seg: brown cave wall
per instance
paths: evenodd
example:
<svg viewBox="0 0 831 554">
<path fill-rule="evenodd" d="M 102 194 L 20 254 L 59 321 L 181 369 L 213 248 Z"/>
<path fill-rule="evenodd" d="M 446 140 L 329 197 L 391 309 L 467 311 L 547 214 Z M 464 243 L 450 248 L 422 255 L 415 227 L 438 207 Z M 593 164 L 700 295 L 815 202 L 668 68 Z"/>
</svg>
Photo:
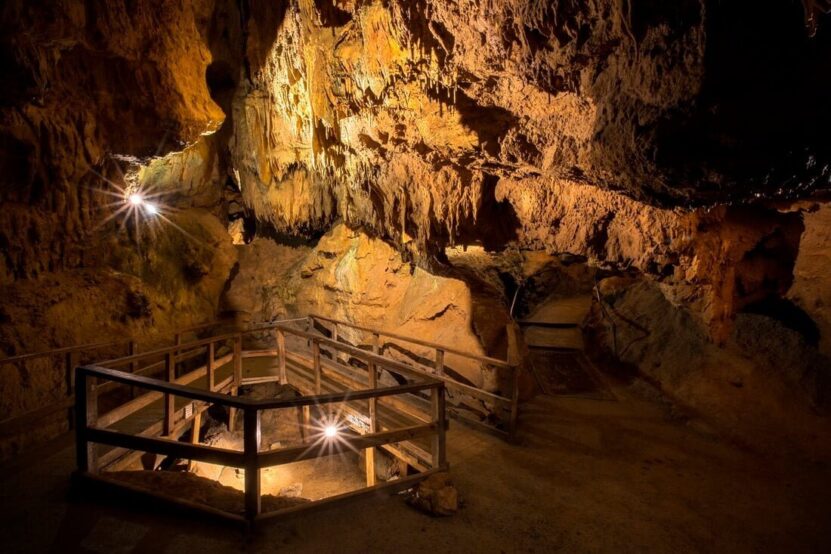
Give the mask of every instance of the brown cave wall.
<svg viewBox="0 0 831 554">
<path fill-rule="evenodd" d="M 754 377 L 738 388 L 711 366 L 673 366 L 672 342 L 645 341 L 622 356 L 680 401 L 714 413 L 736 435 L 755 435 L 748 417 L 737 416 L 759 395 L 759 406 L 779 405 L 759 420 L 795 430 L 802 445 L 826 422 L 793 414 L 823 409 L 821 371 L 799 366 L 777 374 L 774 354 L 754 356 L 753 341 L 768 333 L 810 362 L 815 351 L 829 354 L 828 280 L 824 271 L 831 158 L 823 137 L 831 121 L 828 101 L 831 49 L 828 16 L 818 12 L 806 32 L 802 2 L 790 0 L 761 8 L 753 2 L 567 0 L 557 2 L 444 0 L 146 1 L 129 2 L 6 2 L 0 10 L 2 78 L 16 84 L 0 91 L 0 282 L 4 296 L 0 314 L 3 350 L 9 355 L 126 331 L 153 334 L 215 316 L 217 310 L 246 311 L 267 317 L 321 310 L 363 324 L 408 330 L 438 341 L 458 341 L 477 351 L 498 355 L 512 287 L 558 256 L 573 256 L 605 271 L 638 276 L 619 291 L 621 315 L 659 332 L 681 328 L 679 349 L 702 350 L 715 361 L 726 355 Z M 110 212 L 102 178 L 158 189 L 171 209 L 171 218 L 197 240 L 167 229 L 155 240 L 103 220 Z M 492 250 L 477 269 L 454 267 L 454 245 Z M 71 320 L 70 313 L 84 303 L 96 305 L 89 319 Z M 255 242 L 232 249 L 229 226 L 238 244 L 259 229 Z M 770 318 L 777 306 L 785 306 L 792 317 Z M 460 372 L 473 381 L 484 378 L 473 368 Z M 585 269 L 579 279 L 594 279 L 595 269 Z M 636 299 L 650 297 L 645 314 Z M 234 278 L 219 304 L 229 274 Z"/>
<path fill-rule="evenodd" d="M 508 322 L 507 307 L 494 298 L 497 289 L 475 291 L 464 281 L 458 278 L 433 274 L 403 259 L 400 253 L 385 242 L 338 223 L 315 244 L 291 246 L 280 244 L 268 238 L 258 238 L 249 244 L 238 246 L 239 267 L 223 299 L 223 309 L 229 312 L 240 312 L 257 321 L 298 317 L 317 314 L 446 345 L 480 355 L 493 355 L 505 358 L 505 326 Z M 448 353 L 445 358 L 448 374 L 493 391 L 501 385 L 497 375 L 471 360 Z M 391 355 L 396 356 L 396 346 L 406 351 L 397 355 L 434 360 L 435 353 L 432 349 L 386 338 Z M 340 336 L 355 344 L 371 344 L 368 333 L 340 328 Z M 486 314 L 478 311 L 484 304 L 491 308 Z"/>
</svg>

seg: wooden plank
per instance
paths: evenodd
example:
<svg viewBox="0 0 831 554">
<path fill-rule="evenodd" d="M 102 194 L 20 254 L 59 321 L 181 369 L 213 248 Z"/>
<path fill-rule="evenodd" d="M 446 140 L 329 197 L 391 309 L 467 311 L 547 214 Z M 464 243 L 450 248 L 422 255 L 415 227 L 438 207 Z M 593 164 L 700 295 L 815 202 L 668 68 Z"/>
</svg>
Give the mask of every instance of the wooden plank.
<svg viewBox="0 0 831 554">
<path fill-rule="evenodd" d="M 308 439 L 310 434 L 311 426 L 311 408 L 308 406 L 301 407 L 302 411 L 301 436 L 305 443 Z"/>
<path fill-rule="evenodd" d="M 317 448 L 311 448 L 307 445 L 279 449 L 259 454 L 259 468 L 267 467 L 309 459 L 321 457 L 321 453 L 325 456 L 364 449 L 390 443 L 413 440 L 413 439 L 429 435 L 435 432 L 435 424 L 429 424 L 388 431 L 384 431 L 365 435 L 345 436 L 340 436 L 338 440 L 326 445 L 322 452 Z"/>
<path fill-rule="evenodd" d="M 191 444 L 199 444 L 199 438 L 201 426 L 201 421 L 202 411 L 195 407 L 193 416 L 192 420 L 191 439 Z M 192 464 L 193 460 L 189 460 L 188 465 L 188 470 L 192 469 Z"/>
<path fill-rule="evenodd" d="M 78 371 L 76 375 L 76 459 L 78 470 L 89 473 L 97 473 L 98 467 L 96 456 L 95 445 L 90 442 L 89 427 L 95 425 L 97 421 L 97 398 L 95 392 L 95 378 Z"/>
<path fill-rule="evenodd" d="M 209 391 L 214 391 L 216 362 L 215 357 L 215 343 L 211 342 L 208 345 L 206 365 L 207 387 Z"/>
<path fill-rule="evenodd" d="M 233 384 L 231 388 L 231 396 L 237 396 L 242 379 L 242 335 L 235 335 L 233 342 Z M 236 408 L 231 406 L 228 411 L 229 418 L 228 425 L 229 430 L 233 432 L 235 430 L 236 414 Z"/>
<path fill-rule="evenodd" d="M 234 384 L 237 388 L 241 384 L 242 374 L 242 340 L 241 335 L 237 335 L 234 339 L 233 348 L 233 366 Z"/>
<path fill-rule="evenodd" d="M 160 356 L 163 358 L 167 355 L 167 351 L 161 354 L 139 353 L 133 356 L 125 357 L 115 360 L 109 360 L 101 362 L 97 362 L 97 365 L 105 366 L 111 369 L 119 368 L 125 366 L 137 365 L 139 361 Z M 202 346 L 198 346 L 187 350 L 183 348 L 178 351 L 167 349 L 175 354 L 175 360 L 177 363 L 189 360 L 202 354 L 203 350 Z M 134 373 L 141 375 L 146 375 L 153 372 L 153 370 L 163 368 L 165 363 L 164 359 L 138 369 Z"/>
<path fill-rule="evenodd" d="M 520 376 L 519 366 L 514 368 L 512 383 L 512 389 L 511 410 L 509 422 L 509 430 L 508 432 L 511 440 L 515 440 L 517 427 L 519 402 Z"/>
<path fill-rule="evenodd" d="M 169 436 L 174 427 L 175 407 L 174 403 L 175 399 L 174 395 L 170 394 L 167 391 L 164 395 L 164 400 L 163 404 L 164 408 L 163 430 L 163 434 Z M 176 381 L 175 369 L 175 361 L 173 352 L 169 352 L 166 356 L 166 375 L 168 383 L 172 383 Z"/>
<path fill-rule="evenodd" d="M 431 451 L 433 458 L 433 462 L 432 466 L 435 468 L 446 466 L 445 435 L 445 425 L 446 415 L 444 387 L 432 390 L 432 405 L 434 421 L 437 427 L 437 432 L 432 438 L 432 446 Z"/>
<path fill-rule="evenodd" d="M 378 388 L 324 394 L 319 394 L 297 398 L 277 400 L 249 400 L 247 405 L 263 410 L 268 409 L 278 409 L 310 405 L 328 404 L 349 401 L 365 400 L 374 397 L 379 398 L 394 395 L 405 394 L 428 390 L 439 387 L 441 383 L 431 382 Z"/>
<path fill-rule="evenodd" d="M 99 463 L 101 467 L 111 471 L 115 471 L 121 468 L 126 467 L 141 455 L 141 452 L 130 451 L 123 448 L 114 448 L 100 456 Z M 157 436 L 161 435 L 162 429 L 162 421 L 160 420 L 136 434 L 142 436 Z M 177 418 L 180 422 L 175 428 L 173 434 L 176 435 L 185 430 L 190 423 L 189 420 L 184 419 L 184 409 L 177 410 Z M 200 413 L 208 409 L 211 404 L 200 402 L 196 402 L 196 411 Z M 232 378 L 231 376 L 218 385 L 217 390 L 224 390 L 230 386 Z"/>
<path fill-rule="evenodd" d="M 428 470 L 432 462 L 432 457 L 429 451 L 421 448 L 413 442 L 404 441 L 396 445 L 386 444 L 379 447 L 395 456 L 406 461 L 414 467 L 420 470 Z M 347 404 L 342 404 L 342 415 L 351 416 L 361 419 L 365 417 L 363 413 L 351 407 Z M 291 381 L 296 386 L 302 391 L 305 385 L 305 390 L 311 391 L 313 386 L 312 381 L 297 377 Z M 379 416 L 379 428 L 382 430 L 388 430 L 394 428 L 399 428 L 403 425 L 385 425 Z M 420 423 L 422 420 L 415 420 Z"/>
<path fill-rule="evenodd" d="M 243 378 L 241 381 L 241 385 L 249 385 L 266 383 L 271 382 L 280 382 L 281 378 L 278 376 L 272 376 L 255 377 Z"/>
<path fill-rule="evenodd" d="M 131 372 L 130 373 L 137 375 L 142 375 L 146 376 L 151 374 L 158 370 L 166 369 L 166 360 L 162 360 Z M 175 363 L 186 361 L 201 355 L 201 349 L 197 350 L 192 350 L 175 356 Z M 100 385 L 99 394 L 105 394 L 123 385 L 113 382 L 108 382 Z M 109 369 L 115 369 L 115 367 L 122 365 L 126 365 L 126 363 L 118 364 L 114 367 L 109 367 Z M 130 365 L 137 362 L 134 360 Z"/>
<path fill-rule="evenodd" d="M 138 353 L 138 343 L 134 340 L 130 340 L 128 348 L 128 356 L 136 356 Z M 130 363 L 130 373 L 135 374 L 138 369 L 138 361 L 136 360 Z M 129 395 L 131 399 L 135 397 L 135 387 L 131 386 L 129 388 Z"/>
<path fill-rule="evenodd" d="M 160 454 L 177 458 L 196 460 L 238 468 L 243 468 L 246 463 L 242 452 L 226 449 L 186 443 L 166 438 L 149 437 L 138 435 L 132 435 L 98 427 L 88 428 L 87 437 L 89 441 L 135 450 Z"/>
<path fill-rule="evenodd" d="M 89 375 L 127 384 L 134 384 L 153 391 L 163 392 L 169 392 L 177 396 L 241 408 L 247 407 L 249 401 L 245 399 L 233 398 L 223 394 L 191 388 L 183 385 L 185 375 L 174 383 L 169 383 L 156 379 L 140 376 L 134 376 L 118 370 L 114 370 L 93 365 L 81 366 L 77 371 L 82 371 Z M 205 367 L 187 374 L 191 379 L 186 382 L 190 382 L 205 375 Z"/>
<path fill-rule="evenodd" d="M 444 376 L 444 350 L 436 347 L 435 356 L 435 370 L 437 375 Z"/>
<path fill-rule="evenodd" d="M 375 465 L 375 449 L 371 447 L 365 450 L 366 480 L 367 486 L 373 486 L 376 484 Z M 369 421 L 369 433 L 373 434 L 377 432 L 377 415 L 376 411 L 377 405 L 377 398 L 373 398 L 368 399 Z M 377 371 L 373 362 L 369 362 L 368 368 L 369 382 L 369 388 L 373 390 L 377 389 Z"/>
<path fill-rule="evenodd" d="M 114 423 L 129 416 L 137 411 L 142 409 L 163 397 L 162 393 L 156 392 L 148 392 L 124 404 L 113 409 L 100 417 L 99 422 L 99 426 L 104 427 L 108 427 Z M 205 366 L 194 370 L 176 379 L 175 383 L 179 385 L 187 385 L 206 375 L 207 369 Z M 230 354 L 218 359 L 216 363 L 220 366 L 232 360 Z M 221 395 L 221 398 L 226 399 L 228 395 Z M 197 390 L 189 388 L 186 390 Z"/>
<path fill-rule="evenodd" d="M 442 375 L 437 375 L 430 371 L 421 370 L 415 367 L 380 356 L 343 343 L 336 343 L 323 337 L 308 334 L 298 330 L 285 327 L 286 332 L 324 344 L 333 348 L 350 354 L 366 362 L 373 361 L 379 366 L 393 372 L 417 378 L 427 377 L 428 379 L 442 381 L 450 388 L 458 390 L 473 397 L 499 403 L 509 404 L 511 399 L 468 385 L 464 384 Z"/>
<path fill-rule="evenodd" d="M 320 343 L 316 340 L 312 340 L 312 359 L 314 375 L 315 390 L 315 394 L 321 394 L 321 374 L 322 372 L 320 354 Z"/>
<path fill-rule="evenodd" d="M 275 349 L 262 349 L 258 350 L 243 350 L 242 355 L 243 359 L 263 357 L 279 357 L 279 351 Z"/>
<path fill-rule="evenodd" d="M 354 368 L 334 361 L 322 360 L 322 366 L 332 370 L 326 372 L 326 378 L 341 384 L 346 390 L 359 390 L 367 385 L 358 379 L 358 371 Z M 391 406 L 416 420 L 426 422 L 430 419 L 426 402 L 424 410 L 419 410 L 417 404 L 421 400 L 412 396 L 406 399 L 391 396 L 376 400 L 376 404 L 380 403 Z M 289 353 L 289 359 L 311 368 L 310 360 L 298 354 Z M 308 375 L 311 376 L 311 370 Z"/>
<path fill-rule="evenodd" d="M 315 314 L 314 317 L 321 320 L 346 326 L 369 333 L 372 333 L 415 344 L 431 348 L 439 348 L 447 352 L 463 357 L 491 365 L 502 367 L 510 367 L 509 362 L 486 356 L 478 355 L 467 352 L 440 344 L 377 329 L 359 326 L 346 321 L 333 319 Z"/>
<path fill-rule="evenodd" d="M 97 366 L 110 368 L 114 366 L 124 365 L 136 359 L 140 359 L 166 355 L 169 352 L 174 352 L 186 350 L 191 351 L 197 351 L 196 349 L 203 347 L 212 342 L 220 343 L 227 340 L 231 340 L 239 336 L 239 333 L 230 333 L 194 341 L 177 346 L 167 347 L 145 352 L 134 356 L 129 356 L 111 359 L 99 362 L 97 362 Z"/>
<path fill-rule="evenodd" d="M 125 340 L 92 343 L 55 349 L 33 353 L 24 354 L 0 359 L 0 366 L 7 364 L 17 363 L 31 359 L 65 354 L 71 352 L 78 352 L 90 350 L 95 350 L 119 345 L 127 343 L 129 339 Z"/>
<path fill-rule="evenodd" d="M 287 383 L 286 370 L 286 355 L 285 332 L 279 329 L 276 331 L 277 337 L 277 341 L 279 361 L 279 371 L 280 381 L 283 385 Z"/>
</svg>

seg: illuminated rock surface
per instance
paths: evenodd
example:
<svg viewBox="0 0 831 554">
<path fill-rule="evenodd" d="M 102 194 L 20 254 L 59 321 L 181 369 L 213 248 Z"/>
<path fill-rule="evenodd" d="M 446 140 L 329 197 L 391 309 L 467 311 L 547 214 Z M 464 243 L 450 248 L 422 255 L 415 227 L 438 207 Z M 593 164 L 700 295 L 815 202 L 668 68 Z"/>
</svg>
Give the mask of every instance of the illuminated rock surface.
<svg viewBox="0 0 831 554">
<path fill-rule="evenodd" d="M 678 401 L 697 409 L 747 443 L 768 447 L 768 428 L 816 456 L 812 437 L 828 435 L 827 409 L 831 338 L 828 218 L 831 38 L 820 3 L 791 1 L 763 9 L 707 0 L 673 2 L 562 1 L 336 1 L 36 2 L 7 1 L 0 12 L 4 89 L 0 96 L 0 262 L 2 351 L 9 354 L 98 339 L 103 334 L 139 332 L 150 344 L 177 327 L 229 311 L 265 318 L 318 311 L 369 326 L 385 327 L 493 355 L 504 355 L 510 307 L 516 295 L 520 318 L 551 294 L 591 293 L 596 278 L 607 302 L 625 318 L 667 340 L 639 339 L 638 328 L 619 324 L 636 344 L 618 355 Z M 167 227 L 159 239 L 137 238 L 135 225 L 105 220 L 121 199 L 99 194 L 105 179 L 156 192 L 188 236 Z M 759 349 L 760 340 L 800 354 L 798 363 Z M 592 330 L 598 347 L 612 348 L 601 317 Z M 457 364 L 466 379 L 494 387 L 476 369 Z M 35 398 L 7 400 L 18 410 L 50 393 L 42 391 Z M 582 270 L 553 269 L 559 257 L 581 265 Z M 700 365 L 688 364 L 682 352 L 707 353 Z M 488 251 L 476 260 L 458 253 L 469 247 Z M 740 389 L 728 366 L 747 376 Z M 80 305 L 94 307 L 78 318 Z"/>
</svg>

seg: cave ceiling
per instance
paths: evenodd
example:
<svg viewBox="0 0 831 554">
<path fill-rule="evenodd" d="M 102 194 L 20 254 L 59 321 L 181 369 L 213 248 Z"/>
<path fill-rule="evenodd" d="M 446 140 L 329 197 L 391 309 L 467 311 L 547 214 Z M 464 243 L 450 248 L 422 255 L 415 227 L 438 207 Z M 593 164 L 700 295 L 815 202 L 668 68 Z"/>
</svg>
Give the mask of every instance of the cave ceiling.
<svg viewBox="0 0 831 554">
<path fill-rule="evenodd" d="M 604 213 L 643 206 L 647 214 L 712 206 L 816 197 L 831 188 L 831 143 L 824 137 L 831 121 L 831 35 L 823 2 L 784 1 L 761 8 L 754 2 L 610 0 L 407 0 L 180 1 L 66 2 L 5 2 L 3 9 L 3 80 L 17 84 L 0 93 L 3 195 L 24 202 L 55 202 L 55 194 L 71 195 L 72 184 L 92 179 L 110 159 L 146 163 L 200 143 L 216 169 L 206 173 L 219 186 L 235 186 L 247 211 L 279 232 L 314 236 L 341 219 L 404 245 L 412 241 L 421 250 L 457 243 L 481 243 L 497 249 L 512 241 L 555 248 L 551 239 L 535 240 L 542 220 L 554 236 L 563 211 L 611 198 Z"/>
</svg>

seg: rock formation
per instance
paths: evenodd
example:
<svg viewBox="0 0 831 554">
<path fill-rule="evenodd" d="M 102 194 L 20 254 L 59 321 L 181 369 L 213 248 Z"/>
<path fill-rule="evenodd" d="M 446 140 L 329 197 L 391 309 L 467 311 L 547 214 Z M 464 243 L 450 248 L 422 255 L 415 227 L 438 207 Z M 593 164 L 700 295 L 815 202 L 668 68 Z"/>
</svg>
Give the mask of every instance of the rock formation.
<svg viewBox="0 0 831 554">
<path fill-rule="evenodd" d="M 764 7 L 755 2 L 595 0 L 357 0 L 54 2 L 10 0 L 0 10 L 3 90 L 0 94 L 0 350 L 9 355 L 123 332 L 143 332 L 150 343 L 178 325 L 211 318 L 221 309 L 266 318 L 320 311 L 369 326 L 390 327 L 496 355 L 504 349 L 504 332 L 517 287 L 525 286 L 521 308 L 553 283 L 539 276 L 543 266 L 578 281 L 589 291 L 601 279 L 599 296 L 628 321 L 629 349 L 614 354 L 658 382 L 667 393 L 730 427 L 748 405 L 779 407 L 733 433 L 759 445 L 769 423 L 803 447 L 830 429 L 826 418 L 802 415 L 826 410 L 831 334 L 831 279 L 827 273 L 831 152 L 825 136 L 831 123 L 831 22 L 820 2 L 791 0 Z M 122 189 L 157 193 L 172 224 L 151 231 L 116 214 Z M 761 351 L 760 337 L 773 337 L 800 360 Z M 707 351 L 710 366 L 689 366 L 678 354 Z M 590 267 L 572 271 L 556 265 L 563 255 Z M 480 384 L 485 376 L 460 365 L 464 377 Z M 457 256 L 469 247 L 485 249 L 477 259 Z M 81 306 L 95 306 L 86 319 L 72 316 Z M 610 336 L 598 328 L 597 340 L 611 348 Z M 757 377 L 738 380 L 727 366 Z M 639 327 L 651 329 L 653 338 L 638 340 Z M 3 378 L 4 390 L 14 390 L 19 380 Z M 742 388 L 746 401 L 722 392 Z"/>
</svg>

